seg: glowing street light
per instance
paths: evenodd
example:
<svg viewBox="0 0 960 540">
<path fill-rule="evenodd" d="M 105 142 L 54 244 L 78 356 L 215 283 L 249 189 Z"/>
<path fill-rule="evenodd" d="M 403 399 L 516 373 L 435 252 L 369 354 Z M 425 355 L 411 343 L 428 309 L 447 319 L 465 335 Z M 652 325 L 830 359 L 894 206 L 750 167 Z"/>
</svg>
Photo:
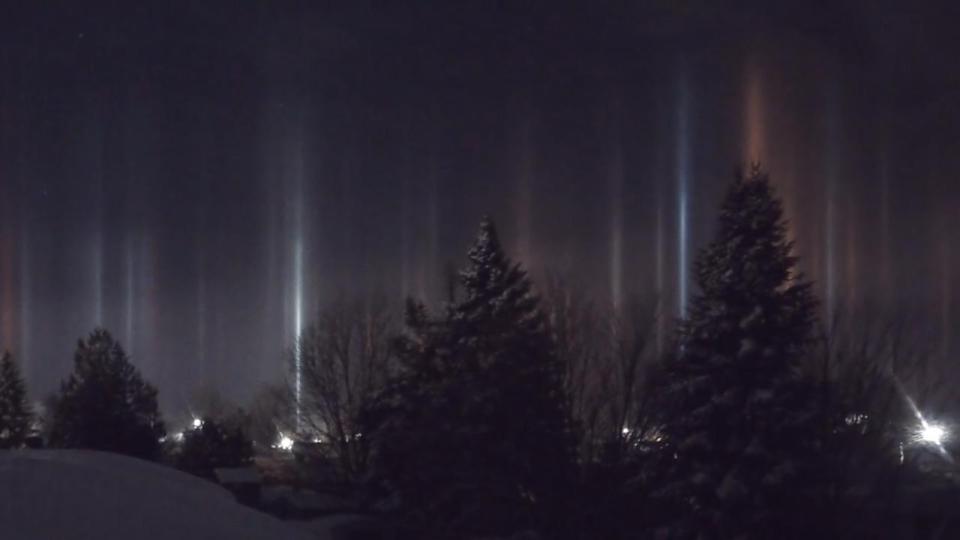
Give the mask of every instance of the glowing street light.
<svg viewBox="0 0 960 540">
<path fill-rule="evenodd" d="M 922 420 L 921 426 L 917 433 L 917 437 L 919 441 L 939 446 L 941 445 L 947 436 L 945 428 L 937 424 L 932 424 Z"/>
<path fill-rule="evenodd" d="M 274 448 L 287 452 L 292 451 L 294 444 L 294 440 L 288 436 L 281 434 L 278 440 L 274 445 Z"/>
<path fill-rule="evenodd" d="M 941 424 L 928 422 L 920 411 L 915 402 L 906 392 L 903 388 L 898 379 L 894 378 L 893 381 L 918 420 L 921 424 L 914 432 L 912 442 L 916 444 L 923 444 L 934 447 L 943 458 L 952 463 L 953 459 L 944 446 L 943 443 L 950 438 L 950 434 L 945 426 Z M 901 444 L 900 457 L 901 464 L 904 460 L 903 451 Z"/>
<path fill-rule="evenodd" d="M 194 417 L 192 421 L 192 425 L 191 423 L 193 429 L 199 429 L 203 426 L 203 422 L 202 419 Z"/>
</svg>

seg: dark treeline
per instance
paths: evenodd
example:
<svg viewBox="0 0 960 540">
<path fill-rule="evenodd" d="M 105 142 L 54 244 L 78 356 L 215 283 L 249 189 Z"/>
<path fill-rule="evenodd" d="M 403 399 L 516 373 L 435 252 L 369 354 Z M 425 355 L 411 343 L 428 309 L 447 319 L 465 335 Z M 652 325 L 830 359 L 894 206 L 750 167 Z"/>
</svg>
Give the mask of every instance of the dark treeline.
<svg viewBox="0 0 960 540">
<path fill-rule="evenodd" d="M 334 302 L 302 334 L 290 354 L 291 374 L 287 390 L 266 389 L 246 412 L 208 405 L 190 429 L 169 435 L 157 407 L 157 389 L 144 380 L 108 332 L 100 328 L 78 343 L 72 372 L 49 401 L 41 423 L 30 410 L 21 376 L 8 354 L 0 364 L 0 447 L 9 448 L 37 445 L 114 451 L 149 459 L 168 459 L 184 470 L 212 479 L 215 468 L 249 466 L 256 452 L 268 452 L 278 436 L 325 464 L 323 477 L 312 468 L 300 469 L 303 484 L 335 483 L 411 538 L 930 538 L 951 536 L 960 530 L 946 509 L 956 490 L 948 422 L 956 396 L 938 380 L 924 336 L 900 319 L 853 312 L 825 319 L 811 283 L 797 269 L 797 254 L 789 239 L 781 205 L 766 174 L 755 167 L 734 179 L 721 208 L 713 240 L 700 252 L 692 272 L 698 291 L 682 321 L 670 322 L 659 318 L 656 299 L 635 299 L 613 309 L 591 303 L 577 287 L 553 275 L 536 287 L 523 268 L 504 253 L 494 222 L 484 218 L 463 268 L 435 286 L 447 290 L 447 301 L 437 309 L 408 299 L 401 322 L 384 299 Z M 671 340 L 656 328 L 674 327 Z"/>
</svg>

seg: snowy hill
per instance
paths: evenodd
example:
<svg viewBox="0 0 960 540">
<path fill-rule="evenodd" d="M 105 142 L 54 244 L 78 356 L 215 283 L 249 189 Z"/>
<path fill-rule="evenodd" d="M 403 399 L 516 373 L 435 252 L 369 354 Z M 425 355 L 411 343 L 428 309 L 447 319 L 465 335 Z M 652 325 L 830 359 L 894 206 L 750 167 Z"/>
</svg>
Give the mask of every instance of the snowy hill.
<svg viewBox="0 0 960 540">
<path fill-rule="evenodd" d="M 25 450 L 21 451 L 0 451 L 0 530 L 3 538 L 30 540 L 62 539 L 67 540 L 316 540 L 324 537 L 314 535 L 294 524 L 288 524 L 238 504 L 227 491 L 211 483 L 164 466 L 115 454 L 76 450 Z"/>
</svg>

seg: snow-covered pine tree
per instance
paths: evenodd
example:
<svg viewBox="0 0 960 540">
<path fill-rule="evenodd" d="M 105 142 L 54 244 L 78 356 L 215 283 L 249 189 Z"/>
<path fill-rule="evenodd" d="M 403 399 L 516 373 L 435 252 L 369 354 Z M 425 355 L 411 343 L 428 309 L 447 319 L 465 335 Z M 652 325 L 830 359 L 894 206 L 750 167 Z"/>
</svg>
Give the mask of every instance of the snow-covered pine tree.
<svg viewBox="0 0 960 540">
<path fill-rule="evenodd" d="M 574 452 L 560 364 L 555 353 L 542 314 L 526 273 L 503 253 L 493 223 L 485 217 L 473 247 L 469 250 L 467 267 L 458 275 L 462 298 L 447 307 L 444 316 L 432 320 L 421 305 L 409 303 L 407 317 L 408 331 L 396 348 L 402 368 L 381 401 L 371 435 L 377 438 L 374 462 L 409 508 L 422 511 L 423 521 L 437 537 L 464 537 L 507 534 L 527 528 L 545 529 L 568 485 Z"/>
<path fill-rule="evenodd" d="M 462 299 L 450 309 L 449 324 L 455 354 L 453 359 L 470 377 L 472 386 L 466 395 L 473 399 L 467 405 L 468 420 L 478 431 L 480 453 L 474 457 L 480 462 L 495 463 L 495 469 L 503 472 L 502 482 L 515 482 L 519 493 L 529 501 L 547 502 L 553 493 L 562 491 L 574 459 L 575 445 L 563 380 L 565 368 L 556 354 L 545 317 L 526 273 L 518 263 L 513 263 L 503 252 L 494 223 L 487 217 L 483 218 L 476 241 L 468 253 L 468 265 L 461 271 Z"/>
<path fill-rule="evenodd" d="M 16 364 L 13 360 L 9 352 L 5 352 L 0 360 L 0 448 L 6 449 L 19 447 L 23 445 L 29 433 L 32 415 L 27 400 L 25 383 Z"/>
<path fill-rule="evenodd" d="M 816 318 L 816 302 L 809 283 L 798 273 L 779 200 L 773 196 L 768 176 L 755 165 L 746 178 L 740 173 L 725 197 L 714 239 L 699 254 L 694 270 L 699 292 L 679 328 L 676 358 L 667 364 L 667 388 L 670 406 L 665 431 L 671 450 L 669 480 L 661 489 L 681 503 L 682 518 L 692 536 L 726 538 L 779 536 L 769 527 L 786 525 L 782 520 L 790 504 L 807 440 L 813 408 L 800 373 L 801 358 L 810 341 Z"/>
<path fill-rule="evenodd" d="M 160 448 L 159 439 L 166 433 L 157 404 L 157 390 L 144 380 L 121 347 L 105 329 L 98 328 L 85 340 L 80 339 L 75 353 L 73 373 L 62 383 L 54 404 L 50 440 L 52 446 L 70 448 L 85 448 L 115 452 L 150 459 L 159 457 Z"/>
<path fill-rule="evenodd" d="M 383 485 L 391 496 L 392 502 L 388 507 L 399 511 L 406 527 L 420 531 L 430 529 L 434 536 L 440 537 L 437 530 L 448 526 L 455 509 L 449 508 L 449 501 L 455 497 L 451 484 L 456 485 L 460 470 L 458 460 L 459 437 L 452 436 L 463 428 L 452 405 L 460 398 L 452 391 L 454 378 L 445 359 L 447 350 L 443 319 L 431 319 L 424 305 L 412 299 L 407 299 L 404 334 L 396 338 L 393 347 L 399 369 L 389 378 L 385 387 L 360 414 L 361 433 L 370 445 L 369 470 L 373 479 Z"/>
</svg>

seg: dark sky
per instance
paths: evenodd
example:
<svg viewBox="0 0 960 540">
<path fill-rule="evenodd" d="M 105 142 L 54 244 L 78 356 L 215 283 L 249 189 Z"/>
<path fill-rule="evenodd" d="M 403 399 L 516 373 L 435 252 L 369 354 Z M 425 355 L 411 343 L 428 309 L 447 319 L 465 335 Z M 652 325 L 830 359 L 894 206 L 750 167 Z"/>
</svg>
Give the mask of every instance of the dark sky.
<svg viewBox="0 0 960 540">
<path fill-rule="evenodd" d="M 445 264 L 459 264 L 479 218 L 488 212 L 497 220 L 508 248 L 538 276 L 550 269 L 576 281 L 600 303 L 621 303 L 629 294 L 657 294 L 668 317 L 678 314 L 686 296 L 681 283 L 698 246 L 709 238 L 719 198 L 737 164 L 759 159 L 771 173 L 784 200 L 802 264 L 832 311 L 863 306 L 918 313 L 938 338 L 954 334 L 960 267 L 954 231 L 960 224 L 960 69 L 956 68 L 958 7 L 901 2 L 593 2 L 562 8 L 555 2 L 422 2 L 405 5 L 257 2 L 127 3 L 7 8 L 0 29 L 0 341 L 21 359 L 34 393 L 48 393 L 69 369 L 75 340 L 100 324 L 112 330 L 159 389 L 166 408 L 183 408 L 196 387 L 212 383 L 240 401 L 283 374 L 283 350 L 323 303 L 380 292 L 394 302 L 408 294 L 439 301 Z"/>
</svg>

